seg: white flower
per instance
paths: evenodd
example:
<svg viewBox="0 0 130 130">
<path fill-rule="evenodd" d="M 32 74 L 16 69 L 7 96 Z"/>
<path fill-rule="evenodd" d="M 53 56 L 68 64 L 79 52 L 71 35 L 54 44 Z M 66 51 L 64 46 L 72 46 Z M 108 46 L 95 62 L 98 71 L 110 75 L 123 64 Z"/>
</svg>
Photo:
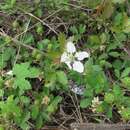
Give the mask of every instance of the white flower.
<svg viewBox="0 0 130 130">
<path fill-rule="evenodd" d="M 85 52 L 86 51 L 78 52 L 77 53 L 76 48 L 74 44 L 70 41 L 69 42 L 68 41 L 65 49 L 65 51 L 61 56 L 61 62 L 64 62 L 69 68 L 70 69 L 71 69 L 80 73 L 82 73 L 84 71 L 84 67 L 82 62 L 80 61 L 84 60 L 84 59 L 89 57 L 90 56 L 89 53 Z"/>
<path fill-rule="evenodd" d="M 14 76 L 13 75 L 13 71 L 11 70 L 7 72 L 6 71 L 6 75 Z"/>
<path fill-rule="evenodd" d="M 77 85 L 74 81 L 70 80 L 69 83 L 69 87 L 72 92 L 79 95 L 83 95 L 85 90 L 85 86 L 81 85 Z"/>
<path fill-rule="evenodd" d="M 92 104 L 91 108 L 92 106 L 92 111 L 95 112 L 96 112 L 97 107 L 103 102 L 99 100 L 99 97 L 94 97 L 94 99 L 92 100 Z"/>
<path fill-rule="evenodd" d="M 70 40 L 68 43 L 67 41 L 67 47 L 66 45 L 67 51 L 68 53 L 72 53 L 76 52 L 76 49 L 74 45 Z"/>
</svg>

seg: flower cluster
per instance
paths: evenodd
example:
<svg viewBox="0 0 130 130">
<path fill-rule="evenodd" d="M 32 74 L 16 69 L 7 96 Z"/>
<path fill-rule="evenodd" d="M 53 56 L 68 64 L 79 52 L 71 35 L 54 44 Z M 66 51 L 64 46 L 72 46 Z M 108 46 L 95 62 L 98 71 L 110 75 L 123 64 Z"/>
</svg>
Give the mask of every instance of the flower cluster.
<svg viewBox="0 0 130 130">
<path fill-rule="evenodd" d="M 92 106 L 92 111 L 95 112 L 96 112 L 97 107 L 103 102 L 99 100 L 99 97 L 94 97 L 94 99 L 92 100 L 92 104 L 91 108 Z"/>
<path fill-rule="evenodd" d="M 81 51 L 77 52 L 76 49 L 75 45 L 70 41 L 68 41 L 66 46 L 65 51 L 61 56 L 61 62 L 65 63 L 69 68 L 70 69 L 71 69 L 80 73 L 84 72 L 84 67 L 82 62 L 80 62 L 84 60 L 84 59 L 89 57 L 90 56 L 88 52 L 84 51 Z"/>
</svg>

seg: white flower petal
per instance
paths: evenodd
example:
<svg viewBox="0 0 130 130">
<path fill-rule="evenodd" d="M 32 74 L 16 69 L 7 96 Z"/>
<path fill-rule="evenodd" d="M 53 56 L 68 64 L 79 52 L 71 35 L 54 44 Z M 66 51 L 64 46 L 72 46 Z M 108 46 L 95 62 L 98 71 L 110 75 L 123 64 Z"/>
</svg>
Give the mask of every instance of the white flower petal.
<svg viewBox="0 0 130 130">
<path fill-rule="evenodd" d="M 72 91 L 76 94 L 81 95 L 83 95 L 85 89 L 84 86 L 80 86 L 74 85 L 73 86 L 69 86 L 71 90 Z"/>
<path fill-rule="evenodd" d="M 61 60 L 59 61 L 63 62 L 66 62 L 68 58 L 67 53 L 65 51 L 61 56 Z"/>
<path fill-rule="evenodd" d="M 13 71 L 11 70 L 9 71 L 5 74 L 10 75 L 12 76 L 13 75 Z"/>
<path fill-rule="evenodd" d="M 70 68 L 68 69 L 72 69 L 71 62 L 67 61 L 69 62 L 65 62 L 68 67 Z"/>
<path fill-rule="evenodd" d="M 76 52 L 76 49 L 74 44 L 70 41 L 66 43 L 68 44 L 67 45 L 66 48 L 68 53 L 72 53 Z"/>
<path fill-rule="evenodd" d="M 76 72 L 82 73 L 84 71 L 84 67 L 82 63 L 79 61 L 74 61 L 73 66 L 73 70 L 78 71 Z"/>
<path fill-rule="evenodd" d="M 69 68 L 70 69 L 72 69 L 71 62 L 72 62 L 67 52 L 64 52 L 61 56 L 61 60 L 60 61 L 65 63 Z"/>
<path fill-rule="evenodd" d="M 79 61 L 84 60 L 84 59 L 89 57 L 90 56 L 89 53 L 88 53 L 84 51 L 82 52 L 76 52 L 75 56 Z"/>
</svg>

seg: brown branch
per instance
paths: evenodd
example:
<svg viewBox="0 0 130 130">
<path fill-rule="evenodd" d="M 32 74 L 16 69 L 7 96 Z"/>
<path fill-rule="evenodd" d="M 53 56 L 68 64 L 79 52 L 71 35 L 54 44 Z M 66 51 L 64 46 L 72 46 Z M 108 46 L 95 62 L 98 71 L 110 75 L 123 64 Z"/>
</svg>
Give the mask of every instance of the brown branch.
<svg viewBox="0 0 130 130">
<path fill-rule="evenodd" d="M 22 46 L 31 50 L 35 50 L 40 53 L 45 55 L 45 52 L 41 51 L 38 49 L 33 47 L 21 42 L 21 41 L 16 40 L 18 39 L 13 38 L 5 33 L 4 34 L 1 30 L 0 32 L 0 35 L 4 37 L 8 37 L 11 38 L 12 41 L 16 44 Z M 6 45 L 6 44 L 5 43 L 5 45 Z"/>
</svg>

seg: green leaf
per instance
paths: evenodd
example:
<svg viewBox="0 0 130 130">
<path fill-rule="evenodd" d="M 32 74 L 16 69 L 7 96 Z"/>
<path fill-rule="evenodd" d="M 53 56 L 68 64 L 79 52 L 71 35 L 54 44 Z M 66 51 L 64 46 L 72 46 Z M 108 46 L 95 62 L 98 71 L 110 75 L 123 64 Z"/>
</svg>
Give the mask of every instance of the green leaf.
<svg viewBox="0 0 130 130">
<path fill-rule="evenodd" d="M 58 71 L 56 72 L 57 76 L 57 80 L 60 84 L 64 85 L 64 86 L 68 84 L 68 80 L 66 74 L 62 71 Z"/>
<path fill-rule="evenodd" d="M 12 7 L 16 2 L 16 0 L 11 0 L 10 3 Z"/>
<path fill-rule="evenodd" d="M 43 28 L 43 26 L 40 22 L 36 27 L 36 32 L 40 35 L 42 35 L 44 31 Z"/>
<path fill-rule="evenodd" d="M 114 95 L 111 93 L 106 93 L 104 98 L 104 102 L 105 101 L 110 104 L 114 102 Z"/>
<path fill-rule="evenodd" d="M 77 30 L 76 26 L 72 26 L 71 25 L 70 30 L 73 34 L 78 34 L 78 28 Z"/>
<path fill-rule="evenodd" d="M 5 130 L 3 125 L 0 125 L 0 130 Z"/>
<path fill-rule="evenodd" d="M 0 88 L 3 88 L 4 86 L 4 81 L 2 77 L 0 77 Z"/>
<path fill-rule="evenodd" d="M 36 67 L 31 67 L 30 69 L 29 67 L 29 72 L 27 76 L 27 77 L 31 78 L 35 78 L 39 76 L 40 72 L 39 69 L 35 68 Z"/>
<path fill-rule="evenodd" d="M 108 118 L 112 118 L 112 107 L 108 107 L 106 114 Z"/>
<path fill-rule="evenodd" d="M 30 127 L 28 123 L 28 121 L 30 118 L 30 112 L 26 112 L 24 113 L 23 113 L 21 118 L 20 127 L 23 129 L 28 130 Z"/>
<path fill-rule="evenodd" d="M 28 77 L 29 70 L 28 70 L 30 63 L 26 62 L 27 63 L 16 64 L 13 69 L 13 74 L 17 76 L 16 77 L 20 78 L 24 78 Z"/>
<path fill-rule="evenodd" d="M 30 98 L 25 96 L 21 96 L 20 99 L 20 101 L 26 105 L 27 103 L 27 106 L 30 102 Z"/>
<path fill-rule="evenodd" d="M 21 79 L 22 78 L 33 78 L 38 77 L 38 76 L 40 72 L 37 68 L 34 68 L 30 67 L 30 63 L 26 62 L 27 63 L 16 64 L 13 69 L 13 74 L 17 76 L 16 77 Z"/>
<path fill-rule="evenodd" d="M 125 23 L 125 26 L 123 31 L 126 33 L 130 33 L 130 18 L 128 18 Z"/>
<path fill-rule="evenodd" d="M 2 89 L 0 89 L 0 97 L 3 97 L 4 94 L 4 90 Z"/>
<path fill-rule="evenodd" d="M 94 88 L 90 87 L 87 86 L 84 92 L 83 96 L 89 98 L 93 98 L 94 94 L 93 96 L 93 89 Z"/>
<path fill-rule="evenodd" d="M 30 82 L 24 79 L 16 79 L 14 83 L 14 87 L 17 88 L 17 86 L 20 90 L 20 94 L 23 94 L 25 90 L 27 90 L 31 89 L 31 84 L 29 83 Z"/>
<path fill-rule="evenodd" d="M 125 86 L 126 87 L 130 89 L 130 77 L 126 77 L 120 80 L 122 81 L 122 82 Z"/>
<path fill-rule="evenodd" d="M 88 47 L 96 49 L 99 48 L 102 43 L 101 44 L 101 40 L 99 36 L 97 35 L 92 35 L 88 37 L 88 41 L 87 42 L 88 44 L 87 45 Z"/>
<path fill-rule="evenodd" d="M 88 98 L 84 99 L 83 98 L 80 102 L 80 107 L 82 108 L 86 108 L 90 106 L 92 101 L 92 99 Z"/>
<path fill-rule="evenodd" d="M 129 120 L 130 118 L 130 108 L 125 108 L 121 110 L 121 115 L 124 120 Z"/>
<path fill-rule="evenodd" d="M 116 70 L 115 68 L 114 73 L 117 78 L 120 78 L 120 71 L 117 69 Z"/>
<path fill-rule="evenodd" d="M 114 11 L 114 8 L 112 2 L 110 0 L 105 2 L 103 3 L 105 3 L 103 12 L 102 13 L 102 17 L 103 19 L 107 19 L 111 17 Z"/>
<path fill-rule="evenodd" d="M 114 85 L 113 88 L 113 92 L 114 96 L 118 97 L 122 95 L 123 94 L 120 87 L 116 85 Z"/>
<path fill-rule="evenodd" d="M 112 64 L 115 69 L 120 70 L 122 69 L 123 65 L 122 61 L 117 59 L 117 60 L 114 61 L 113 64 Z"/>
<path fill-rule="evenodd" d="M 107 37 L 106 33 L 102 33 L 100 36 L 101 42 L 102 44 L 106 42 L 107 41 Z"/>
<path fill-rule="evenodd" d="M 125 2 L 127 0 L 112 0 L 112 2 L 116 4 L 117 3 L 119 3 L 120 4 Z"/>
<path fill-rule="evenodd" d="M 15 52 L 14 48 L 9 47 L 11 48 L 7 47 L 2 49 L 4 50 L 1 52 L 0 50 L 0 60 L 1 58 L 0 63 L 0 69 L 4 69 L 2 68 L 6 67 L 8 61 L 13 59 L 15 54 Z"/>
<path fill-rule="evenodd" d="M 30 66 L 30 63 L 26 62 L 27 63 L 16 64 L 13 69 L 13 74 L 15 75 L 14 88 L 17 88 L 18 87 L 20 91 L 20 94 L 23 94 L 25 90 L 27 90 L 31 89 L 31 85 L 30 82 L 25 78 L 34 78 L 38 77 L 40 73 L 39 69 L 35 68 Z"/>
<path fill-rule="evenodd" d="M 36 119 L 39 113 L 39 107 L 36 103 L 36 105 L 33 105 L 31 109 L 31 115 L 33 119 Z"/>
<path fill-rule="evenodd" d="M 47 46 L 50 42 L 50 40 L 49 39 L 45 39 L 40 41 L 37 43 L 37 48 L 41 50 L 45 50 L 47 47 Z"/>
<path fill-rule="evenodd" d="M 32 34 L 31 33 L 27 33 L 24 38 L 23 41 L 25 44 L 30 44 L 34 43 L 34 38 Z"/>
<path fill-rule="evenodd" d="M 124 95 L 120 87 L 116 85 L 113 86 L 113 92 L 112 90 L 114 97 L 114 102 L 117 104 L 115 105 L 119 105 L 122 104 L 124 96 Z"/>
<path fill-rule="evenodd" d="M 120 53 L 116 52 L 110 52 L 109 55 L 113 57 L 119 57 L 120 55 Z"/>
<path fill-rule="evenodd" d="M 8 117 L 11 113 L 14 117 L 19 118 L 20 118 L 21 114 L 21 110 L 20 109 L 17 105 L 14 99 L 14 97 L 15 96 L 11 95 L 7 98 L 6 102 L 0 102 L 1 113 L 4 114 L 6 114 Z"/>
<path fill-rule="evenodd" d="M 42 115 L 39 115 L 39 116 L 36 121 L 36 128 L 40 129 L 43 125 L 43 120 Z"/>
<path fill-rule="evenodd" d="M 121 13 L 117 13 L 114 18 L 114 25 L 118 26 L 122 24 L 123 18 L 123 14 Z"/>
<path fill-rule="evenodd" d="M 129 75 L 130 73 L 130 67 L 126 68 L 125 69 L 122 73 L 121 76 L 123 78 Z"/>
<path fill-rule="evenodd" d="M 86 25 L 84 25 L 80 24 L 79 27 L 79 34 L 81 34 L 85 33 L 86 29 Z"/>
<path fill-rule="evenodd" d="M 55 97 L 51 103 L 47 108 L 47 112 L 49 113 L 53 113 L 57 108 L 58 102 L 59 104 L 62 100 L 62 97 L 58 96 L 56 97 Z"/>
</svg>

